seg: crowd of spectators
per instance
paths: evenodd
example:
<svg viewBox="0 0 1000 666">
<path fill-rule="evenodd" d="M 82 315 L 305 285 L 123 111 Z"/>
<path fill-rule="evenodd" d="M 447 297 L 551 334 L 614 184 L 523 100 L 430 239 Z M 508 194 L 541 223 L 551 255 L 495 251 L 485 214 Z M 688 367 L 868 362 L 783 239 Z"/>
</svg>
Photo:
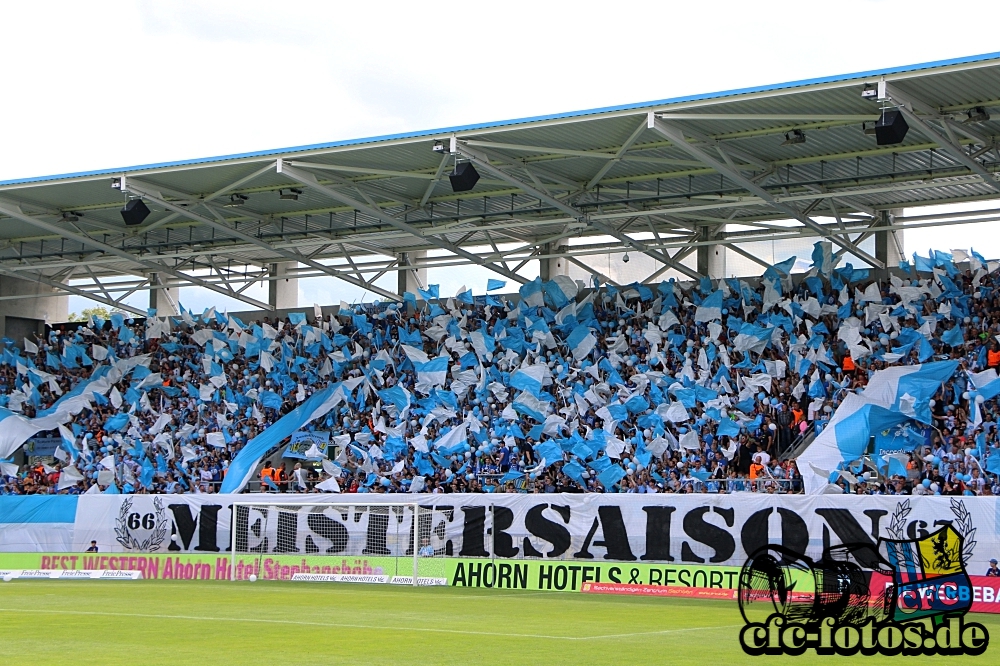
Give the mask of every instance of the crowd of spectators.
<svg viewBox="0 0 1000 666">
<path fill-rule="evenodd" d="M 83 324 L 59 326 L 31 341 L 4 340 L 0 370 L 0 410 L 29 420 L 59 411 L 62 400 L 86 398 L 60 428 L 36 435 L 61 438 L 54 457 L 19 465 L 0 461 L 1 493 L 217 493 L 232 460 L 244 446 L 319 390 L 336 385 L 343 399 L 332 411 L 303 426 L 303 431 L 329 433 L 329 444 L 289 458 L 284 446 L 266 456 L 247 489 L 262 492 L 633 492 L 645 493 L 802 492 L 802 479 L 790 453 L 808 434 L 822 430 L 846 393 L 863 389 L 873 372 L 887 367 L 946 358 L 961 360 L 961 369 L 937 394 L 925 441 L 906 451 L 905 473 L 868 463 L 836 480 L 846 493 L 990 495 L 1000 491 L 985 454 L 997 440 L 997 404 L 986 400 L 974 419 L 968 392 L 977 373 L 1000 367 L 1000 294 L 995 289 L 997 274 L 977 255 L 936 255 L 878 282 L 865 271 L 817 266 L 792 278 L 790 261 L 770 268 L 760 280 L 720 280 L 652 285 L 584 285 L 565 278 L 523 285 L 515 298 L 464 292 L 442 299 L 433 287 L 400 303 L 342 304 L 336 313 L 304 312 L 246 322 L 217 311 L 133 320 L 121 312 Z"/>
</svg>

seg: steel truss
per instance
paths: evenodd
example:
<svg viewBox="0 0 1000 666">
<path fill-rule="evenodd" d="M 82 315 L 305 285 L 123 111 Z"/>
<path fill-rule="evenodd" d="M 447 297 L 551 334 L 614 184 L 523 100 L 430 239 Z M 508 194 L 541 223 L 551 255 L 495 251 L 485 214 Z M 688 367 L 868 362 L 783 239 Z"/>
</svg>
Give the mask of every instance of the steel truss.
<svg viewBox="0 0 1000 666">
<path fill-rule="evenodd" d="M 588 264 L 587 257 L 636 251 L 654 260 L 647 282 L 669 275 L 698 280 L 708 268 L 684 263 L 699 247 L 722 246 L 763 267 L 767 263 L 741 246 L 752 241 L 824 238 L 876 269 L 886 262 L 859 247 L 875 234 L 889 234 L 901 251 L 900 232 L 920 227 L 1000 221 L 1000 208 L 985 203 L 983 211 L 927 216 L 888 216 L 889 211 L 923 205 L 1000 199 L 998 128 L 978 110 L 1000 105 L 991 95 L 970 93 L 952 103 L 927 102 L 910 83 L 916 74 L 888 81 L 886 105 L 900 108 L 912 131 L 905 143 L 881 148 L 862 131 L 878 117 L 878 106 L 803 104 L 793 91 L 741 96 L 527 123 L 533 133 L 518 133 L 520 126 L 473 128 L 358 146 L 335 147 L 226 161 L 227 177 L 207 178 L 182 188 L 169 179 L 195 169 L 181 165 L 117 176 L 118 198 L 93 196 L 84 203 L 42 202 L 36 194 L 50 185 L 0 185 L 0 218 L 21 224 L 24 232 L 0 237 L 0 274 L 33 281 L 140 315 L 121 301 L 134 292 L 196 285 L 266 310 L 274 307 L 246 295 L 250 285 L 292 277 L 331 277 L 394 301 L 402 296 L 375 283 L 393 272 L 477 265 L 520 285 L 529 279 L 520 272 L 529 262 L 562 259 L 604 281 L 616 282 Z M 830 139 L 831 150 L 776 155 L 771 146 L 789 132 Z M 456 193 L 447 185 L 447 173 L 458 161 L 471 161 L 482 176 L 474 191 Z M 127 227 L 116 218 L 125 195 L 142 198 L 154 211 L 140 226 Z M 861 80 L 815 86 L 819 93 L 863 84 Z M 617 118 L 623 120 L 596 140 L 594 128 Z M 410 152 L 383 159 L 379 151 L 395 146 Z M 769 102 L 757 111 L 748 110 L 757 98 Z M 780 111 L 782 94 L 793 101 Z"/>
</svg>

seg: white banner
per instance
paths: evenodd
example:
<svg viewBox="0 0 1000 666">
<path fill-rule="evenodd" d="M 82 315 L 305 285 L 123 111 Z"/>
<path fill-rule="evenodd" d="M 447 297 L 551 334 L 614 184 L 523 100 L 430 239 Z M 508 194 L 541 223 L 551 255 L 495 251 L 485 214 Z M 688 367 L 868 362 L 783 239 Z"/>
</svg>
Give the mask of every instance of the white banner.
<svg viewBox="0 0 1000 666">
<path fill-rule="evenodd" d="M 774 542 L 818 560 L 826 547 L 842 544 L 875 544 L 878 538 L 909 539 L 923 537 L 950 521 L 964 538 L 969 574 L 984 575 L 990 559 L 1000 554 L 996 498 L 876 496 L 678 495 L 601 494 L 401 495 L 241 495 L 85 495 L 78 498 L 74 523 L 46 523 L 46 530 L 30 529 L 31 525 L 0 522 L 0 549 L 7 551 L 84 552 L 94 541 L 101 552 L 224 553 L 230 550 L 232 502 L 262 502 L 289 506 L 286 511 L 254 506 L 237 511 L 237 534 L 243 549 L 268 553 L 352 555 L 399 555 L 398 549 L 409 546 L 410 512 L 402 511 L 372 519 L 364 508 L 346 508 L 336 502 L 416 502 L 430 510 L 425 518 L 436 554 L 469 557 L 536 558 L 570 560 L 670 562 L 740 566 L 755 549 Z M 324 506 L 292 506 L 303 502 L 328 503 Z M 0 515 L 4 514 L 7 497 L 0 497 Z"/>
</svg>

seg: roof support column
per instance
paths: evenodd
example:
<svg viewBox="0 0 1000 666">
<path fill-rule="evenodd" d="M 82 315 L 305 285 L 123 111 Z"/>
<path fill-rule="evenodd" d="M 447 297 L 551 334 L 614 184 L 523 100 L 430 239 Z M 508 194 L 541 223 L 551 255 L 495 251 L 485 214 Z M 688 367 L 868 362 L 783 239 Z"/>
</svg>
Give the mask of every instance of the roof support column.
<svg viewBox="0 0 1000 666">
<path fill-rule="evenodd" d="M 569 275 L 569 260 L 565 257 L 553 257 L 539 259 L 539 272 L 540 276 L 543 281 L 548 281 L 552 279 L 557 275 Z M 563 252 L 568 245 L 566 239 L 561 239 L 551 243 L 547 243 L 542 246 L 542 251 L 543 255 L 559 254 Z"/>
<path fill-rule="evenodd" d="M 401 295 L 405 292 L 409 292 L 415 295 L 418 294 L 418 289 L 427 289 L 428 272 L 426 267 L 415 267 L 397 271 L 398 281 L 397 293 Z M 427 256 L 427 251 L 408 251 L 408 252 L 397 254 L 397 259 L 400 266 L 413 266 L 415 262 L 425 260 Z"/>
<path fill-rule="evenodd" d="M 271 277 L 276 278 L 269 281 L 269 304 L 277 310 L 286 309 L 293 309 L 298 307 L 298 279 L 294 277 L 287 277 L 296 266 L 296 262 L 271 263 L 269 269 Z"/>
<path fill-rule="evenodd" d="M 174 287 L 168 288 L 164 286 L 160 288 L 155 288 L 155 286 L 164 284 L 158 273 L 151 273 L 149 277 L 150 281 L 149 298 L 149 308 L 155 310 L 158 317 L 179 315 L 179 287 Z"/>
<path fill-rule="evenodd" d="M 710 245 L 705 244 L 697 246 L 697 272 L 712 279 L 720 279 L 726 277 L 726 248 L 724 244 Z M 708 227 L 703 227 L 698 240 L 706 241 L 711 239 L 709 234 L 710 230 Z"/>
<path fill-rule="evenodd" d="M 878 271 L 879 279 L 888 279 L 889 269 L 898 266 L 903 257 L 903 231 L 883 231 L 875 234 L 874 238 L 875 244 L 875 256 L 886 265 L 886 269 Z M 880 212 L 879 219 L 876 227 L 883 227 L 892 225 L 894 217 L 903 216 L 903 209 L 899 208 Z"/>
</svg>

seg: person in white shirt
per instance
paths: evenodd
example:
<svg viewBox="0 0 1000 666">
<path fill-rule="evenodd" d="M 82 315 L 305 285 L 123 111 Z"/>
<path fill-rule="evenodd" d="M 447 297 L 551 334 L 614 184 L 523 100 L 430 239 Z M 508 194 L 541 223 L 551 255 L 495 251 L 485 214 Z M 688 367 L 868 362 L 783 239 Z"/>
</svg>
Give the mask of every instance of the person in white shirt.
<svg viewBox="0 0 1000 666">
<path fill-rule="evenodd" d="M 306 470 L 302 468 L 301 463 L 296 463 L 293 470 L 292 477 L 293 490 L 297 492 L 303 492 L 307 490 L 307 475 Z"/>
</svg>

